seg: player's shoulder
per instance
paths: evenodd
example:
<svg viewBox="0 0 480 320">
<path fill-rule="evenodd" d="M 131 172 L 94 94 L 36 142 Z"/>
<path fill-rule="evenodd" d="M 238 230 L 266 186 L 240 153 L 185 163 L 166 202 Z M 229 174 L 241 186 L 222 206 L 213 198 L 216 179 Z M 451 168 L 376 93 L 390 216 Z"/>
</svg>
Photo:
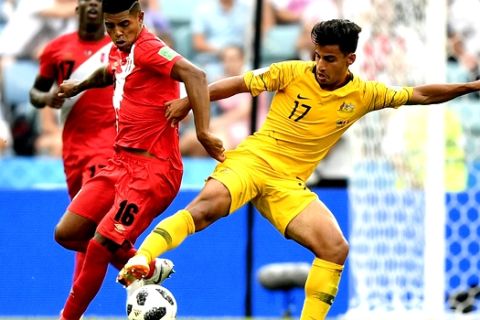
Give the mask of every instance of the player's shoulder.
<svg viewBox="0 0 480 320">
<path fill-rule="evenodd" d="M 270 67 L 270 71 L 274 73 L 276 69 L 276 71 L 282 74 L 282 77 L 290 78 L 293 80 L 297 78 L 303 78 L 307 74 L 309 74 L 313 72 L 315 66 L 315 62 L 311 61 L 293 60 L 280 61 L 282 62 L 273 63 Z"/>
<path fill-rule="evenodd" d="M 153 49 L 157 49 L 165 45 L 158 37 L 151 32 L 145 27 L 142 30 L 140 35 L 135 42 L 135 50 L 140 51 L 148 51 Z"/>
<path fill-rule="evenodd" d="M 271 65 L 281 68 L 294 70 L 299 72 L 312 71 L 315 65 L 314 61 L 293 60 L 287 60 L 275 63 Z"/>
<path fill-rule="evenodd" d="M 69 44 L 75 39 L 78 39 L 78 36 L 76 32 L 70 32 L 72 33 L 68 33 L 58 36 L 47 43 L 42 50 L 42 56 L 46 56 L 54 54 L 57 52 L 61 51 Z"/>
<path fill-rule="evenodd" d="M 70 42 L 73 40 L 78 39 L 78 35 L 77 32 L 70 32 L 58 36 L 51 40 L 46 44 L 46 47 L 61 47 L 66 43 Z"/>
</svg>

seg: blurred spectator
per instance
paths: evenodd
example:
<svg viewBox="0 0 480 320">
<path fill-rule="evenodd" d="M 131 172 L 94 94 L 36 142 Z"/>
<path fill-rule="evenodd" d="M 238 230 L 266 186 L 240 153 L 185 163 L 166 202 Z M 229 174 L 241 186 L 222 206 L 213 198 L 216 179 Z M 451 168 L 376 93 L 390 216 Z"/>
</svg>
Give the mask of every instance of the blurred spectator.
<svg viewBox="0 0 480 320">
<path fill-rule="evenodd" d="M 140 3 L 144 12 L 144 24 L 156 35 L 161 39 L 170 47 L 174 47 L 171 31 L 170 23 L 163 15 L 156 0 L 139 0 Z"/>
<path fill-rule="evenodd" d="M 206 70 L 209 80 L 217 78 L 222 73 L 222 66 L 219 57 L 221 50 L 228 45 L 236 45 L 245 49 L 251 23 L 252 9 L 243 2 L 239 0 L 207 0 L 200 3 L 196 8 L 192 16 L 191 26 L 192 30 L 192 44 L 194 52 L 193 61 Z"/>
<path fill-rule="evenodd" d="M 62 157 L 62 127 L 60 123 L 59 114 L 59 110 L 50 108 L 44 108 L 39 110 L 38 111 L 38 135 L 35 140 L 34 146 L 34 150 L 35 154 L 40 155 L 46 155 L 56 157 Z"/>
<path fill-rule="evenodd" d="M 466 52 L 476 55 L 480 54 L 480 21 L 478 18 L 478 12 L 480 12 L 480 0 L 449 0 L 450 4 L 448 10 L 448 17 L 449 25 L 453 33 L 459 35 L 463 40 Z"/>
<path fill-rule="evenodd" d="M 15 7 L 16 1 L 14 0 L 4 0 L 0 2 L 0 24 L 2 24 L 2 25 L 8 21 L 13 14 Z"/>
<path fill-rule="evenodd" d="M 232 149 L 250 133 L 250 117 L 252 98 L 250 93 L 240 93 L 229 98 L 217 101 L 216 104 L 211 104 L 219 109 L 212 111 L 212 115 L 215 114 L 210 122 L 210 126 L 211 132 L 222 140 L 226 150 Z M 231 45 L 226 47 L 222 50 L 220 55 L 223 68 L 223 77 L 228 77 L 242 74 L 245 68 L 245 59 L 243 47 Z M 194 128 L 190 128 L 181 135 L 180 142 L 180 148 L 182 155 L 187 156 L 207 157 L 208 155 L 202 145 L 198 142 Z M 261 112 L 260 118 L 263 119 L 266 112 Z"/>
<path fill-rule="evenodd" d="M 315 1 L 311 1 L 304 9 L 299 22 L 301 25 L 301 32 L 296 44 L 296 48 L 298 53 L 298 58 L 305 61 L 312 60 L 314 47 L 311 37 L 311 31 L 314 25 L 319 22 L 324 20 L 328 20 L 341 17 L 341 4 L 342 0 L 319 0 Z"/>
<path fill-rule="evenodd" d="M 64 32 L 73 30 L 75 26 L 73 18 L 75 14 L 76 0 L 19 0 L 15 9 L 5 27 L 0 34 L 0 55 L 2 58 L 2 65 L 8 62 L 12 58 L 25 58 L 36 59 L 44 44 L 54 37 Z"/>
<path fill-rule="evenodd" d="M 267 0 L 265 3 L 265 10 L 272 18 L 273 24 L 283 24 L 300 23 L 302 17 L 308 5 L 315 3 L 320 0 Z"/>
<path fill-rule="evenodd" d="M 4 82 L 9 80 L 3 78 L 4 70 L 7 66 L 15 63 L 20 59 L 36 60 L 44 45 L 55 36 L 75 28 L 75 14 L 76 0 L 17 0 L 13 11 L 0 35 L 0 87 L 4 88 Z M 12 131 L 14 152 L 19 155 L 32 155 L 34 151 L 34 141 L 36 137 L 36 112 L 27 106 L 15 106 L 5 105 L 2 97 L 2 108 L 8 121 Z M 28 102 L 28 90 L 24 94 Z"/>
<path fill-rule="evenodd" d="M 480 56 L 480 44 L 478 43 L 480 39 L 480 23 L 476 16 L 476 11 L 480 10 L 480 0 L 466 0 L 464 1 L 452 0 L 450 4 L 448 12 L 449 17 L 448 26 L 447 49 L 449 72 L 449 81 L 455 82 L 476 80 L 480 78 L 479 64 L 478 60 Z M 479 98 L 480 96 L 477 92 L 467 96 L 471 98 Z"/>
<path fill-rule="evenodd" d="M 4 118 L 2 110 L 0 110 L 0 156 L 6 154 L 11 146 L 12 142 L 12 139 L 10 129 L 8 122 Z"/>
</svg>

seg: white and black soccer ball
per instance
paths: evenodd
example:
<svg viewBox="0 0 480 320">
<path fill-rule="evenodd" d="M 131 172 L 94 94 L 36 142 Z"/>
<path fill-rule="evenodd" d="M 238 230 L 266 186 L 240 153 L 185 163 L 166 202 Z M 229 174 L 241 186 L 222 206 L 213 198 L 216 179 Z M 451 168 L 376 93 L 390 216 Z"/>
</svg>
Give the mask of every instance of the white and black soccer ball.
<svg viewBox="0 0 480 320">
<path fill-rule="evenodd" d="M 177 309 L 177 303 L 172 293 L 164 287 L 159 285 L 149 284 L 136 289 L 127 299 L 126 309 L 128 320 L 169 320 L 176 319 Z"/>
</svg>

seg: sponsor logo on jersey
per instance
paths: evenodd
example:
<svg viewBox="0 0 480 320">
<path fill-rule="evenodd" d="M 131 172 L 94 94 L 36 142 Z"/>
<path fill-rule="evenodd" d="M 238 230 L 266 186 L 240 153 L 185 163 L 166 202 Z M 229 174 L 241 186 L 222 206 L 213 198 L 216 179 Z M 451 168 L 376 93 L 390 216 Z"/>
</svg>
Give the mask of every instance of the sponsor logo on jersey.
<svg viewBox="0 0 480 320">
<path fill-rule="evenodd" d="M 125 227 L 121 224 L 114 224 L 115 230 L 120 233 L 123 233 L 125 231 Z"/>
<path fill-rule="evenodd" d="M 336 121 L 336 127 L 339 128 L 343 127 L 349 123 L 349 120 L 345 119 L 340 119 Z"/>
<path fill-rule="evenodd" d="M 304 100 L 305 100 L 310 98 L 302 96 L 299 92 L 299 94 L 297 94 L 297 99 Z"/>
</svg>

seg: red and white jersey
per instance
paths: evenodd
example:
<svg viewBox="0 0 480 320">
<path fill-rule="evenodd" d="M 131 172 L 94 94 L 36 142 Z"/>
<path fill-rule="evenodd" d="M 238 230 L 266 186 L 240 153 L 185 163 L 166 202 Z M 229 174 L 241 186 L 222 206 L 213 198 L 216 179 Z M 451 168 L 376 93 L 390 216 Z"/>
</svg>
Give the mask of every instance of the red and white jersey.
<svg viewBox="0 0 480 320">
<path fill-rule="evenodd" d="M 112 106 L 113 85 L 105 88 L 87 90 L 76 96 L 66 100 L 61 110 L 61 117 L 63 124 L 63 158 L 65 162 L 77 161 L 81 158 L 105 155 L 110 156 L 113 152 L 113 145 L 116 134 L 115 125 L 115 112 Z M 55 79 L 58 85 L 67 79 L 83 80 L 100 67 L 108 64 L 108 55 L 112 45 L 110 38 L 106 36 L 98 41 L 84 41 L 80 39 L 77 32 L 73 32 L 58 37 L 47 44 L 40 57 L 40 68 L 39 75 L 45 78 Z"/>
<path fill-rule="evenodd" d="M 165 103 L 171 100 L 179 98 L 179 82 L 170 77 L 171 70 L 176 62 L 182 57 L 144 27 L 129 53 L 124 53 L 113 45 L 110 55 L 110 62 L 109 67 L 115 78 L 115 83 L 113 103 L 117 116 L 117 136 L 115 144 L 124 147 L 146 150 L 160 159 L 169 159 L 177 163 L 178 167 L 182 166 L 178 142 L 179 137 L 178 126 L 172 127 L 165 117 Z"/>
</svg>

